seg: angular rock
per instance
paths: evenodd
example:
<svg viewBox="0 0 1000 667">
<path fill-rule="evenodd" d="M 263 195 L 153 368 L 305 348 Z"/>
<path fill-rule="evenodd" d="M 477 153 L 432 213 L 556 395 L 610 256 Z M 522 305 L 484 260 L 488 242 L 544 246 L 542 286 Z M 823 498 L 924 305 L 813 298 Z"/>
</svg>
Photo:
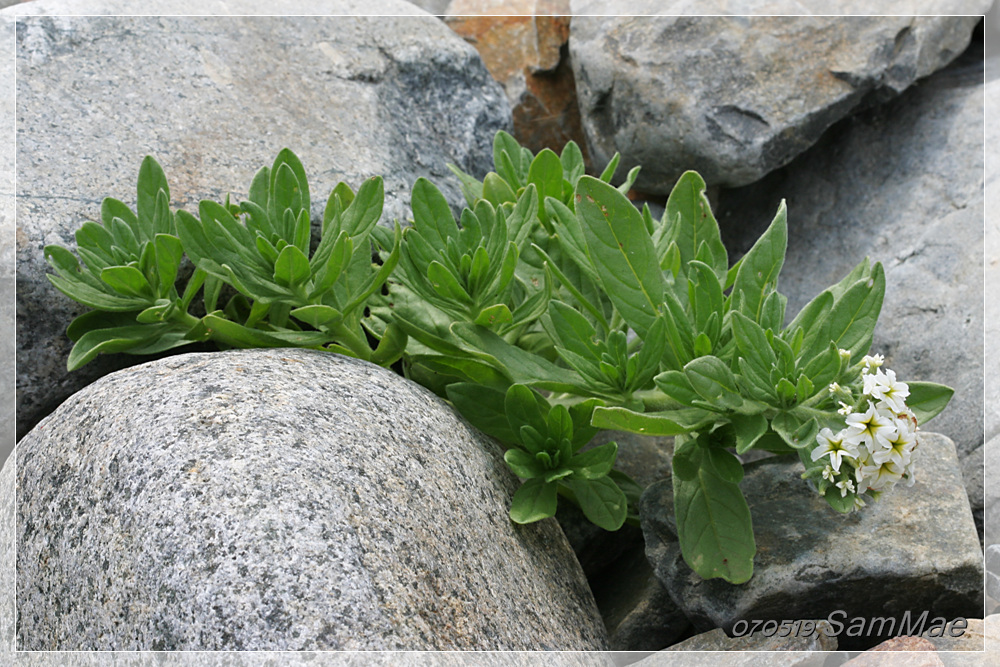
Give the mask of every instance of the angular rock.
<svg viewBox="0 0 1000 667">
<path fill-rule="evenodd" d="M 15 129 L 13 96 L 8 94 L 0 97 L 0 135 L 8 138 L 0 144 L 0 396 L 11 397 L 15 391 L 15 322 L 14 203 L 14 143 L 10 141 Z M 14 446 L 15 419 L 14 402 L 7 398 L 0 407 L 0 465 L 5 461 Z M 0 22 L 0 82 L 11 83 L 14 78 L 13 45 L 14 35 L 13 25 Z"/>
<path fill-rule="evenodd" d="M 960 634 L 957 638 L 947 631 L 941 636 L 935 636 L 926 631 L 920 636 L 928 641 L 939 651 L 983 651 L 985 644 L 986 627 L 983 619 L 969 618 L 967 622 L 967 627 L 961 632 L 956 628 L 955 633 Z"/>
<path fill-rule="evenodd" d="M 719 579 L 703 580 L 684 563 L 675 535 L 672 486 L 666 481 L 655 484 L 644 493 L 640 506 L 648 559 L 671 596 L 697 629 L 731 628 L 737 620 L 827 619 L 834 611 L 846 612 L 845 627 L 855 618 L 894 617 L 898 628 L 903 614 L 909 610 L 914 618 L 927 609 L 930 618 L 976 617 L 982 608 L 982 557 L 952 442 L 944 436 L 923 432 L 920 437 L 915 485 L 893 489 L 860 511 L 845 516 L 834 511 L 801 480 L 802 465 L 780 456 L 748 464 L 741 486 L 751 511 L 757 548 L 752 579 L 736 586 Z M 843 650 L 863 649 L 887 637 L 874 633 L 854 638 L 839 634 L 838 642 Z"/>
<path fill-rule="evenodd" d="M 654 667 L 680 664 L 701 667 L 819 667 L 830 652 L 836 650 L 837 640 L 824 632 L 830 627 L 823 621 L 817 621 L 815 633 L 809 635 L 784 637 L 766 636 L 760 632 L 737 638 L 730 638 L 720 629 L 712 630 L 687 639 L 636 663 L 636 667 Z M 679 662 L 676 652 L 685 652 L 683 661 Z"/>
<path fill-rule="evenodd" d="M 887 640 L 844 663 L 844 667 L 881 667 L 889 665 L 903 667 L 945 667 L 932 642 L 922 637 L 896 637 Z M 879 654 L 884 652 L 907 652 L 900 655 L 894 655 L 890 658 Z"/>
<path fill-rule="evenodd" d="M 1000 128 L 998 123 L 986 123 L 986 144 L 990 149 L 987 154 L 985 164 L 985 197 L 987 201 L 985 227 L 985 285 L 987 294 L 1000 294 L 1000 157 L 994 147 L 1000 146 Z M 1000 357 L 992 354 L 987 357 L 986 387 L 986 439 L 990 440 L 1000 435 Z M 987 350 L 1000 350 L 1000 299 L 986 299 L 985 304 L 985 333 Z M 1000 109 L 1000 78 L 992 78 L 984 87 L 987 117 L 995 118 Z M 996 74 L 1000 74 L 1000 58 L 992 60 L 996 65 Z M 999 476 L 1000 469 L 994 469 Z"/>
<path fill-rule="evenodd" d="M 570 45 L 584 131 L 595 166 L 605 165 L 615 151 L 622 153 L 621 174 L 636 165 L 643 165 L 636 190 L 666 195 L 682 172 L 694 168 L 710 183 L 733 187 L 748 184 L 792 160 L 816 141 L 834 122 L 872 103 L 885 101 L 958 56 L 966 47 L 979 17 L 724 17 L 574 17 Z M 630 4 L 630 13 L 659 14 L 660 3 L 645 1 Z M 991 4 L 983 0 L 972 14 L 982 13 Z"/>
<path fill-rule="evenodd" d="M 15 541 L 15 486 L 13 457 L 10 457 L 0 471 L 0 654 L 13 652 L 15 648 L 15 560 L 16 556 Z"/>
<path fill-rule="evenodd" d="M 450 27 L 476 47 L 490 72 L 504 87 L 512 108 L 515 138 L 534 152 L 549 148 L 559 153 L 568 141 L 573 140 L 586 152 L 586 143 L 582 130 L 573 73 L 565 47 L 570 31 L 569 0 L 557 0 L 502 2 L 498 0 L 451 0 L 444 19 Z"/>
<path fill-rule="evenodd" d="M 255 172 L 287 145 L 303 160 L 314 194 L 314 221 L 336 182 L 344 180 L 356 187 L 365 177 L 384 175 L 386 198 L 383 222 L 407 218 L 410 187 L 420 175 L 432 178 L 456 207 L 465 200 L 445 163 L 452 162 L 470 173 L 483 174 L 492 167 L 492 137 L 498 129 L 510 129 L 510 112 L 504 93 L 483 66 L 478 53 L 441 23 L 403 0 L 384 0 L 378 3 L 340 3 L 339 11 L 370 11 L 376 7 L 401 16 L 261 17 L 27 17 L 16 20 L 18 145 L 17 164 L 17 415 L 19 436 L 73 392 L 111 370 L 142 360 L 132 357 L 101 358 L 71 375 L 64 370 L 70 345 L 64 329 L 84 309 L 57 292 L 44 277 L 43 245 L 56 242 L 74 248 L 73 234 L 83 221 L 99 217 L 101 198 L 112 195 L 134 206 L 136 174 L 144 154 L 153 154 L 163 166 L 171 187 L 172 207 L 195 210 L 199 199 L 221 200 L 228 191 L 243 199 Z M 195 14 L 212 2 L 145 2 L 143 10 L 190 8 Z M 97 14 L 123 4 L 112 0 L 73 1 L 75 12 L 85 7 Z M 40 0 L 28 4 L 38 11 L 56 11 L 62 4 Z M 238 13 L 241 2 L 228 2 L 226 11 Z"/>
<path fill-rule="evenodd" d="M 74 396 L 23 438 L 17 449 L 17 638 L 19 649 L 216 650 L 421 649 L 600 650 L 607 637 L 583 575 L 555 520 L 519 527 L 506 516 L 517 482 L 503 463 L 499 446 L 464 423 L 441 399 L 385 369 L 320 351 L 281 349 L 180 355 L 108 375 Z"/>
<path fill-rule="evenodd" d="M 983 442 L 983 212 L 983 76 L 981 62 L 939 72 L 888 104 L 848 119 L 829 131 L 819 143 L 787 167 L 748 187 L 720 192 L 716 212 L 732 260 L 747 250 L 772 220 L 781 198 L 787 199 L 789 228 L 788 249 L 778 288 L 789 297 L 787 312 L 790 318 L 822 290 L 838 281 L 865 256 L 883 263 L 886 274 L 885 297 L 872 348 L 901 379 L 933 381 L 954 387 L 955 394 L 947 409 L 927 426 L 954 439 L 965 470 L 972 508 L 981 508 L 981 454 L 974 453 Z"/>
</svg>

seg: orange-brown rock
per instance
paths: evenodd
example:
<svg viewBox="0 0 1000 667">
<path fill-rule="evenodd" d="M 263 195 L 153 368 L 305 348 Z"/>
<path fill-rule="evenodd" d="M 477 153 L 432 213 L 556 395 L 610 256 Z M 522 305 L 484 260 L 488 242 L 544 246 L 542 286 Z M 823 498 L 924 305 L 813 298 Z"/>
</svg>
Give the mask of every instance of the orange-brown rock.
<svg viewBox="0 0 1000 667">
<path fill-rule="evenodd" d="M 500 2 L 496 0 L 452 0 L 444 20 L 452 29 L 476 47 L 489 71 L 504 87 L 513 110 L 514 134 L 521 143 L 535 152 L 547 147 L 559 152 L 568 140 L 574 140 L 585 150 L 576 96 L 576 88 L 566 46 L 569 34 L 569 0 L 517 0 L 513 2 Z"/>
<path fill-rule="evenodd" d="M 928 639 L 914 636 L 904 636 L 889 639 L 883 642 L 843 664 L 843 667 L 944 667 L 944 663 L 938 655 L 935 646 Z"/>
</svg>

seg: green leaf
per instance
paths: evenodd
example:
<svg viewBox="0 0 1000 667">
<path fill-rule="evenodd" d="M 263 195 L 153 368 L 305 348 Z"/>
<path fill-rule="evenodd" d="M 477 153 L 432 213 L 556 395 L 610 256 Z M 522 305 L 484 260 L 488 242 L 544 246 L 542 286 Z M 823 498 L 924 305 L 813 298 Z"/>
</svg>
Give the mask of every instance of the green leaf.
<svg viewBox="0 0 1000 667">
<path fill-rule="evenodd" d="M 162 190 L 169 200 L 169 188 L 163 170 L 152 156 L 145 156 L 140 168 L 137 186 L 137 209 L 138 229 L 142 230 L 143 240 L 152 240 L 154 236 L 153 220 L 156 215 L 158 193 Z M 127 223 L 129 218 L 123 218 Z"/>
<path fill-rule="evenodd" d="M 596 179 L 584 175 L 578 183 L 576 198 L 576 213 L 583 229 L 590 256 L 608 295 L 624 319 L 640 337 L 644 337 L 658 315 L 658 309 L 664 298 L 664 285 L 652 242 L 642 222 L 641 215 L 629 201 L 614 188 Z"/>
<path fill-rule="evenodd" d="M 511 429 L 518 434 L 524 426 L 530 426 L 540 433 L 546 433 L 548 429 L 546 419 L 550 407 L 542 396 L 523 384 L 514 384 L 507 390 L 504 400 L 504 407 Z"/>
<path fill-rule="evenodd" d="M 665 239 L 667 243 L 676 243 L 680 256 L 680 267 L 685 267 L 696 257 L 702 244 L 706 244 L 711 261 L 706 262 L 719 281 L 725 281 L 728 264 L 726 249 L 722 243 L 718 225 L 706 195 L 706 184 L 699 174 L 693 171 L 687 171 L 681 176 L 668 197 L 665 214 L 668 220 L 674 221 L 669 236 Z"/>
<path fill-rule="evenodd" d="M 297 308 L 290 311 L 290 315 L 301 321 L 306 323 L 317 329 L 338 325 L 342 320 L 343 316 L 339 311 L 332 307 L 324 305 L 309 305 L 303 307 Z"/>
<path fill-rule="evenodd" d="M 308 259 L 296 245 L 287 245 L 279 254 L 274 266 L 274 280 L 280 285 L 287 287 L 292 287 L 303 284 L 309 279 L 311 273 Z"/>
<path fill-rule="evenodd" d="M 699 409 L 674 410 L 649 413 L 640 413 L 621 407 L 595 407 L 591 425 L 601 429 L 626 431 L 643 435 L 666 436 L 686 434 L 714 423 L 715 417 L 712 413 Z"/>
<path fill-rule="evenodd" d="M 281 220 L 286 209 L 291 209 L 295 220 L 299 215 L 300 211 L 305 210 L 308 214 L 311 206 L 309 189 L 305 171 L 298 157 L 289 148 L 284 148 L 278 154 L 270 170 L 269 197 L 267 204 L 267 210 L 273 221 Z M 291 234 L 282 237 L 288 242 L 292 242 Z"/>
<path fill-rule="evenodd" d="M 447 201 L 435 185 L 425 178 L 418 178 L 412 189 L 411 198 L 411 206 L 414 219 L 413 228 L 435 248 L 442 249 L 447 248 L 447 242 L 449 238 L 458 236 L 458 228 Z"/>
<path fill-rule="evenodd" d="M 833 294 L 828 290 L 824 290 L 807 304 L 784 330 L 790 332 L 801 326 L 804 332 L 802 349 L 805 351 L 810 349 L 814 341 L 822 332 L 823 326 L 834 302 Z"/>
<path fill-rule="evenodd" d="M 501 303 L 483 309 L 475 319 L 475 324 L 489 328 L 493 328 L 512 321 L 512 315 L 509 309 L 506 305 Z"/>
<path fill-rule="evenodd" d="M 450 163 L 446 165 L 459 180 L 461 185 L 461 189 L 468 205 L 473 206 L 478 199 L 482 199 L 484 195 L 483 190 L 483 185 L 475 178 L 460 169 L 456 166 Z"/>
<path fill-rule="evenodd" d="M 76 370 L 95 358 L 98 354 L 123 352 L 148 343 L 158 338 L 168 325 L 135 325 L 90 330 L 79 338 L 70 353 L 67 362 L 67 369 L 71 371 Z"/>
<path fill-rule="evenodd" d="M 734 428 L 736 433 L 736 443 L 735 448 L 737 454 L 742 454 L 752 448 L 763 435 L 767 432 L 768 426 L 768 422 L 763 414 L 749 415 L 744 415 L 735 413 L 730 416 L 730 421 Z"/>
<path fill-rule="evenodd" d="M 543 219 L 547 217 L 544 206 L 546 197 L 561 198 L 563 183 L 563 168 L 559 157 L 551 150 L 546 148 L 539 152 L 529 166 L 527 182 L 535 185 L 538 192 L 538 216 Z"/>
<path fill-rule="evenodd" d="M 542 479 L 534 478 L 527 481 L 515 492 L 510 511 L 511 520 L 519 524 L 526 524 L 538 521 L 553 516 L 557 508 L 557 482 L 546 482 Z"/>
<path fill-rule="evenodd" d="M 628 504 L 625 495 L 612 479 L 605 477 L 593 479 L 576 479 L 571 477 L 560 481 L 572 491 L 584 515 L 594 524 L 608 531 L 616 531 L 623 525 L 627 514 Z"/>
<path fill-rule="evenodd" d="M 715 446 L 706 447 L 704 454 L 713 471 L 726 482 L 733 484 L 738 484 L 742 479 L 744 474 L 742 466 L 738 458 L 723 448 Z"/>
<path fill-rule="evenodd" d="M 341 229 L 347 232 L 355 241 L 366 237 L 378 222 L 382 214 L 384 203 L 384 186 L 382 177 L 374 177 L 365 180 L 354 197 L 342 215 Z M 451 218 L 450 208 L 447 215 Z"/>
<path fill-rule="evenodd" d="M 600 175 L 599 180 L 605 183 L 609 183 L 617 170 L 621 157 L 619 153 L 615 153 Z"/>
<path fill-rule="evenodd" d="M 606 476 L 613 468 L 617 455 L 617 443 L 610 442 L 574 455 L 567 465 L 574 471 L 574 479 L 595 479 Z"/>
<path fill-rule="evenodd" d="M 844 292 L 834 305 L 826 320 L 822 337 L 816 339 L 816 344 L 827 345 L 827 341 L 833 341 L 839 348 L 851 351 L 852 364 L 857 362 L 869 349 L 873 332 L 882 306 L 885 287 L 885 275 L 881 264 L 876 262 L 869 277 L 858 281 Z"/>
<path fill-rule="evenodd" d="M 517 202 L 517 196 L 504 179 L 494 172 L 491 172 L 486 175 L 482 185 L 482 198 L 490 202 L 493 206 L 498 207 L 506 202 Z"/>
<path fill-rule="evenodd" d="M 741 356 L 761 375 L 766 379 L 777 363 L 777 357 L 766 337 L 765 331 L 753 320 L 739 312 L 731 311 L 732 330 L 736 344 Z"/>
<path fill-rule="evenodd" d="M 396 322 L 391 322 L 385 330 L 379 342 L 371 356 L 371 362 L 384 367 L 388 367 L 400 359 L 404 353 L 406 349 L 408 338 L 404 331 Z"/>
<path fill-rule="evenodd" d="M 246 327 L 214 314 L 210 313 L 201 319 L 211 332 L 212 338 L 234 347 L 241 348 L 300 347 L 316 348 L 330 341 L 329 335 L 323 332 L 295 331 L 265 331 Z"/>
<path fill-rule="evenodd" d="M 772 223 L 743 258 L 734 283 L 733 295 L 742 295 L 741 312 L 757 323 L 761 323 L 764 301 L 768 294 L 776 289 L 778 278 L 784 259 L 787 243 L 787 211 L 783 200 Z"/>
<path fill-rule="evenodd" d="M 525 479 L 542 478 L 546 476 L 547 470 L 544 465 L 540 462 L 536 456 L 520 448 L 515 447 L 507 450 L 504 454 L 504 459 L 513 473 L 519 477 Z"/>
<path fill-rule="evenodd" d="M 165 234 L 157 234 L 154 241 L 157 269 L 157 275 L 159 280 L 158 291 L 159 296 L 166 296 L 174 285 L 177 277 L 177 273 L 183 257 L 183 248 L 181 242 L 176 236 Z"/>
<path fill-rule="evenodd" d="M 673 485 L 678 537 L 685 562 L 703 579 L 722 578 L 732 584 L 740 584 L 749 580 L 753 572 L 753 558 L 756 552 L 750 512 L 739 486 L 722 478 L 700 456 L 694 460 L 699 464 L 692 475 L 673 475 Z"/>
<path fill-rule="evenodd" d="M 954 393 L 953 389 L 944 385 L 928 382 L 913 381 L 907 383 L 910 394 L 905 400 L 907 405 L 914 413 L 919 424 L 923 425 L 944 410 Z"/>
<path fill-rule="evenodd" d="M 155 300 L 155 295 L 148 281 L 141 271 L 133 266 L 117 266 L 104 269 L 101 273 L 101 279 L 122 295 Z"/>
<path fill-rule="evenodd" d="M 578 179 L 585 173 L 585 165 L 582 152 L 578 145 L 575 141 L 570 141 L 566 143 L 560 156 L 564 176 L 574 190 Z"/>
<path fill-rule="evenodd" d="M 737 386 L 735 377 L 732 372 L 722 360 L 713 356 L 705 356 L 693 360 L 684 366 L 684 372 L 693 389 L 706 400 L 714 404 L 721 405 L 731 409 L 737 409 L 742 405 L 743 401 Z"/>
</svg>

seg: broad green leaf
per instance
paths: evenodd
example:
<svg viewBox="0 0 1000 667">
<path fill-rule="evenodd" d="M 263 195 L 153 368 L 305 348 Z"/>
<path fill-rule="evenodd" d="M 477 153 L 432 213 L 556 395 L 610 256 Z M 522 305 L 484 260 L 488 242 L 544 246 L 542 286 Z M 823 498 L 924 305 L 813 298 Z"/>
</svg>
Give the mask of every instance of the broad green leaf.
<svg viewBox="0 0 1000 667">
<path fill-rule="evenodd" d="M 885 283 L 884 271 L 880 263 L 875 263 L 869 277 L 858 281 L 844 292 L 834 305 L 826 320 L 822 338 L 817 338 L 816 343 L 825 347 L 828 341 L 832 341 L 841 349 L 850 350 L 853 363 L 859 360 L 869 349 L 872 336 L 883 302 Z"/>
<path fill-rule="evenodd" d="M 425 178 L 418 178 L 412 189 L 411 200 L 411 206 L 414 219 L 413 227 L 425 239 L 438 249 L 445 249 L 449 238 L 458 236 L 458 228 L 447 201 L 435 185 Z"/>
<path fill-rule="evenodd" d="M 280 253 L 274 265 L 274 280 L 280 285 L 287 287 L 292 287 L 303 284 L 309 279 L 311 273 L 308 259 L 296 245 L 287 245 Z"/>
<path fill-rule="evenodd" d="M 301 210 L 310 211 L 311 203 L 307 179 L 305 171 L 297 156 L 289 148 L 284 148 L 278 154 L 270 170 L 269 197 L 267 208 L 272 220 L 280 220 L 284 213 L 285 209 L 291 208 L 293 216 L 297 218 Z M 291 236 L 285 236 L 286 241 L 292 242 Z"/>
<path fill-rule="evenodd" d="M 306 323 L 318 329 L 331 326 L 334 326 L 342 321 L 342 314 L 334 308 L 324 305 L 310 305 L 290 310 L 290 315 L 301 321 Z"/>
<path fill-rule="evenodd" d="M 809 350 L 817 336 L 821 334 L 824 323 L 834 303 L 833 294 L 828 290 L 824 290 L 807 304 L 796 316 L 784 331 L 793 331 L 798 327 L 803 328 L 804 334 L 802 347 L 803 351 Z"/>
<path fill-rule="evenodd" d="M 156 325 L 144 325 L 137 324 L 130 326 L 123 326 L 111 328 L 90 330 L 79 338 L 70 353 L 67 362 L 67 369 L 71 371 L 76 370 L 95 358 L 99 354 L 123 352 L 155 340 L 169 325 L 162 324 Z"/>
<path fill-rule="evenodd" d="M 382 214 L 384 202 L 384 186 L 382 177 L 374 177 L 365 180 L 352 200 L 342 215 L 342 230 L 346 231 L 354 239 L 365 238 L 378 222 Z M 451 219 L 450 208 L 446 216 Z"/>
<path fill-rule="evenodd" d="M 316 348 L 330 340 L 329 335 L 322 332 L 268 331 L 248 328 L 217 315 L 211 313 L 202 318 L 205 325 L 211 332 L 212 338 L 237 348 L 302 347 Z"/>
<path fill-rule="evenodd" d="M 907 383 L 910 394 L 905 400 L 907 405 L 914 413 L 919 424 L 923 425 L 944 410 L 954 393 L 953 389 L 944 385 L 927 382 L 914 381 Z"/>
<path fill-rule="evenodd" d="M 625 495 L 612 479 L 604 477 L 593 479 L 576 479 L 571 477 L 561 480 L 572 492 L 584 515 L 594 524 L 608 531 L 616 531 L 623 525 L 627 514 L 628 504 Z"/>
<path fill-rule="evenodd" d="M 691 385 L 698 394 L 711 403 L 721 405 L 731 409 L 736 409 L 743 403 L 733 373 L 721 359 L 713 356 L 705 356 L 693 360 L 684 366 L 684 372 Z"/>
<path fill-rule="evenodd" d="M 562 164 L 558 156 L 551 150 L 546 148 L 539 152 L 529 166 L 527 181 L 535 185 L 538 192 L 538 216 L 543 219 L 547 217 L 544 206 L 545 198 L 550 196 L 556 199 L 561 199 L 563 180 L 563 171 Z"/>
<path fill-rule="evenodd" d="M 388 367 L 398 361 L 404 353 L 407 347 L 408 337 L 402 329 L 397 323 L 393 322 L 388 325 L 371 356 L 371 362 L 384 367 Z"/>
<path fill-rule="evenodd" d="M 576 184 L 578 180 L 585 172 L 585 164 L 581 150 L 575 141 L 569 141 L 565 145 L 561 154 L 560 158 L 565 179 L 570 183 L 571 187 L 575 189 Z"/>
<path fill-rule="evenodd" d="M 157 234 L 154 242 L 157 267 L 157 273 L 159 281 L 158 288 L 159 295 L 166 296 L 174 285 L 177 277 L 177 273 L 183 257 L 183 248 L 181 242 L 176 236 L 165 234 Z"/>
<path fill-rule="evenodd" d="M 726 481 L 702 461 L 691 480 L 674 475 L 673 485 L 678 537 L 685 562 L 704 579 L 721 578 L 733 584 L 740 584 L 749 580 L 753 572 L 753 558 L 756 551 L 749 508 L 737 484 Z"/>
<path fill-rule="evenodd" d="M 703 455 L 712 468 L 715 473 L 726 482 L 733 484 L 738 484 L 742 479 L 744 474 L 742 465 L 738 459 L 724 448 L 715 446 L 705 448 Z"/>
<path fill-rule="evenodd" d="M 546 482 L 542 479 L 534 478 L 525 482 L 514 494 L 510 511 L 511 520 L 519 524 L 527 524 L 553 516 L 557 508 L 557 482 Z"/>
<path fill-rule="evenodd" d="M 584 176 L 578 183 L 576 198 L 576 212 L 584 232 L 590 256 L 608 295 L 624 319 L 640 337 L 644 337 L 658 315 L 658 309 L 664 298 L 664 285 L 652 242 L 643 225 L 640 214 L 628 200 L 614 188 L 596 179 Z"/>
<path fill-rule="evenodd" d="M 715 415 L 707 411 L 699 409 L 688 409 L 646 413 L 640 413 L 621 407 L 598 407 L 594 410 L 592 425 L 601 429 L 626 431 L 643 435 L 660 436 L 680 435 L 692 432 L 713 423 Z"/>
<path fill-rule="evenodd" d="M 453 174 L 459 179 L 462 191 L 468 206 L 473 206 L 478 199 L 482 199 L 484 195 L 482 183 L 456 166 L 450 163 L 446 165 Z"/>
<path fill-rule="evenodd" d="M 84 223 L 84 225 L 91 224 L 103 229 L 107 233 L 109 232 L 113 219 L 117 217 L 133 228 L 138 227 L 138 218 L 127 205 L 116 199 L 108 197 L 102 201 L 101 210 L 101 219 L 103 223 L 103 227 L 92 222 Z M 104 247 L 110 247 L 110 234 L 108 234 L 109 243 Z M 148 185 L 152 188 L 152 180 Z"/>
<path fill-rule="evenodd" d="M 482 198 L 490 202 L 493 206 L 498 207 L 506 202 L 517 202 L 517 196 L 505 180 L 495 172 L 491 172 L 486 175 L 482 185 Z"/>
<path fill-rule="evenodd" d="M 506 305 L 501 303 L 483 309 L 475 319 L 473 323 L 489 328 L 494 328 L 512 321 L 512 315 L 509 309 Z"/>
<path fill-rule="evenodd" d="M 169 200 L 169 188 L 163 170 L 152 156 L 145 156 L 140 168 L 137 186 L 137 208 L 138 228 L 142 230 L 143 240 L 152 240 L 154 236 L 153 220 L 156 214 L 157 202 L 157 195 L 161 189 Z M 128 222 L 128 217 L 122 219 Z"/>
<path fill-rule="evenodd" d="M 493 154 L 495 171 L 506 179 L 512 188 L 518 188 L 525 184 L 523 178 L 526 173 L 526 166 L 522 172 L 521 157 L 522 153 L 520 144 L 510 134 L 501 130 L 495 135 L 493 145 Z M 506 151 L 510 165 L 504 165 L 502 157 Z"/>
<path fill-rule="evenodd" d="M 736 344 L 741 356 L 761 375 L 766 379 L 777 363 L 777 357 L 766 337 L 765 333 L 755 321 L 739 312 L 733 311 L 731 315 L 732 330 Z"/>
<path fill-rule="evenodd" d="M 540 433 L 547 433 L 546 417 L 550 408 L 542 396 L 523 384 L 514 384 L 507 390 L 504 400 L 504 407 L 511 429 L 518 434 L 524 426 L 530 426 Z"/>
<path fill-rule="evenodd" d="M 615 173 L 620 162 L 621 157 L 619 153 L 615 153 L 600 175 L 599 180 L 605 183 L 610 183 Z"/>
<path fill-rule="evenodd" d="M 764 301 L 768 294 L 776 289 L 779 274 L 784 260 L 787 243 L 787 211 L 783 200 L 772 223 L 743 258 L 734 283 L 733 294 L 741 295 L 741 312 L 754 321 L 760 323 Z"/>
<path fill-rule="evenodd" d="M 152 300 L 156 298 L 152 288 L 143 273 L 133 266 L 116 266 L 104 269 L 101 273 L 101 279 L 119 293 L 126 296 L 142 298 Z"/>
<path fill-rule="evenodd" d="M 513 473 L 519 477 L 524 479 L 541 478 L 546 476 L 547 470 L 542 462 L 534 455 L 520 448 L 515 447 L 507 450 L 504 454 L 504 459 Z"/>
<path fill-rule="evenodd" d="M 609 442 L 604 444 L 574 455 L 567 465 L 574 471 L 574 478 L 587 479 L 595 479 L 606 476 L 613 468 L 617 455 L 617 443 Z"/>
<path fill-rule="evenodd" d="M 742 454 L 752 448 L 763 435 L 767 432 L 768 426 L 768 422 L 763 414 L 749 415 L 734 414 L 730 415 L 730 421 L 735 430 L 736 436 L 736 443 L 735 448 L 737 454 Z"/>
<path fill-rule="evenodd" d="M 680 253 L 681 267 L 686 267 L 696 256 L 702 244 L 706 243 L 711 261 L 706 262 L 720 282 L 725 280 L 728 266 L 727 252 L 722 243 L 718 226 L 705 193 L 706 185 L 700 175 L 692 171 L 687 171 L 681 176 L 669 195 L 666 206 L 666 215 L 668 220 L 673 221 L 671 231 L 666 240 L 676 244 Z"/>
</svg>

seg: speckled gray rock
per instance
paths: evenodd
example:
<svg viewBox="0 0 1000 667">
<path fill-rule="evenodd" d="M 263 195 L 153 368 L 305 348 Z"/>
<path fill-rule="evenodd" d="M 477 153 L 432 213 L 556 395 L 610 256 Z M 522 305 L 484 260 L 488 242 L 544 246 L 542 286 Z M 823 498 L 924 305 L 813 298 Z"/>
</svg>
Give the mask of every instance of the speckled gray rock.
<svg viewBox="0 0 1000 667">
<path fill-rule="evenodd" d="M 724 239 L 733 254 L 746 251 L 772 219 L 781 198 L 787 198 L 789 227 L 788 250 L 778 288 L 789 297 L 787 312 L 792 316 L 825 287 L 836 283 L 865 255 L 882 262 L 886 272 L 886 294 L 872 349 L 886 356 L 886 363 L 900 378 L 940 382 L 956 389 L 949 407 L 928 426 L 955 441 L 962 462 L 973 459 L 966 467 L 971 506 L 982 507 L 981 456 L 975 452 L 983 442 L 984 315 L 983 268 L 983 76 L 980 62 L 939 72 L 890 103 L 843 121 L 798 160 L 750 187 L 721 191 L 716 209 Z"/>
<path fill-rule="evenodd" d="M 309 176 L 317 221 L 331 188 L 342 179 L 354 185 L 376 173 L 385 176 L 386 202 L 383 222 L 406 218 L 411 185 L 420 176 L 432 177 L 456 206 L 464 201 L 446 162 L 480 175 L 492 167 L 491 141 L 496 130 L 511 127 L 510 109 L 502 89 L 488 74 L 475 50 L 435 18 L 400 0 L 383 0 L 372 5 L 356 0 L 339 4 L 342 11 L 418 14 L 414 16 L 170 18 L 114 17 L 28 17 L 17 20 L 17 324 L 17 415 L 19 436 L 73 392 L 108 371 L 140 361 L 134 357 L 101 358 L 71 375 L 64 370 L 71 343 L 64 334 L 69 321 L 84 310 L 56 291 L 44 277 L 43 245 L 54 242 L 74 247 L 73 233 L 85 220 L 99 217 L 101 199 L 109 195 L 134 205 L 136 176 L 143 155 L 154 154 L 167 173 L 174 207 L 194 210 L 199 199 L 221 200 L 228 191 L 242 198 L 256 170 L 287 146 L 300 155 Z M 100 13 L 104 0 L 71 3 Z M 242 7 L 239 1 L 225 3 L 231 13 Z M 158 3 L 148 2 L 144 11 L 155 11 Z M 202 6 L 201 0 L 190 0 L 184 6 Z M 44 3 L 50 12 L 60 5 Z"/>
<path fill-rule="evenodd" d="M 594 164 L 604 165 L 616 151 L 622 153 L 621 174 L 637 164 L 643 166 L 635 188 L 645 192 L 667 194 L 683 170 L 696 169 L 710 185 L 740 186 L 753 182 L 789 161 L 813 144 L 832 123 L 871 103 L 885 101 L 952 60 L 966 48 L 978 17 L 702 17 L 576 17 L 571 24 L 570 47 L 584 131 Z M 657 14 L 659 2 L 639 1 L 629 10 L 637 14 Z M 985 0 L 977 4 L 984 11 L 991 3 Z"/>
<path fill-rule="evenodd" d="M 832 627 L 826 620 L 811 620 L 807 626 L 789 626 L 790 637 L 777 636 L 781 631 L 772 629 L 762 630 L 739 637 L 729 637 L 722 629 L 715 629 L 695 636 L 669 647 L 666 651 L 752 651 L 783 652 L 792 651 L 801 653 L 780 664 L 791 666 L 812 664 L 816 658 L 815 652 L 827 652 L 837 650 L 837 641 Z M 669 656 L 662 656 L 665 663 Z M 707 661 L 703 664 L 713 664 Z"/>
<path fill-rule="evenodd" d="M 430 392 L 384 369 L 324 352 L 287 349 L 182 355 L 117 372 L 80 391 L 28 434 L 17 447 L 18 646 L 23 649 L 214 650 L 413 649 L 592 650 L 605 648 L 606 635 L 585 580 L 555 520 L 517 527 L 506 515 L 517 481 L 504 466 L 499 445 L 470 428 Z"/>
<path fill-rule="evenodd" d="M 15 621 L 15 501 L 14 460 L 11 456 L 0 469 L 0 654 L 14 651 Z"/>
<path fill-rule="evenodd" d="M 850 617 L 899 616 L 907 610 L 929 610 L 932 616 L 975 618 L 982 611 L 982 554 L 961 480 L 953 442 L 941 435 L 922 432 L 914 486 L 894 489 L 862 511 L 843 516 L 833 510 L 801 480 L 802 464 L 775 457 L 748 464 L 742 485 L 752 515 L 757 548 L 752 579 L 737 587 L 719 579 L 701 580 L 683 561 L 674 531 L 672 487 L 668 481 L 653 485 L 643 495 L 640 508 L 649 559 L 660 580 L 697 629 L 730 628 L 737 619 L 784 620 L 827 618 L 832 611 L 843 610 Z M 851 646 L 852 638 L 840 635 L 841 648 L 852 650 L 868 646 Z"/>
</svg>

